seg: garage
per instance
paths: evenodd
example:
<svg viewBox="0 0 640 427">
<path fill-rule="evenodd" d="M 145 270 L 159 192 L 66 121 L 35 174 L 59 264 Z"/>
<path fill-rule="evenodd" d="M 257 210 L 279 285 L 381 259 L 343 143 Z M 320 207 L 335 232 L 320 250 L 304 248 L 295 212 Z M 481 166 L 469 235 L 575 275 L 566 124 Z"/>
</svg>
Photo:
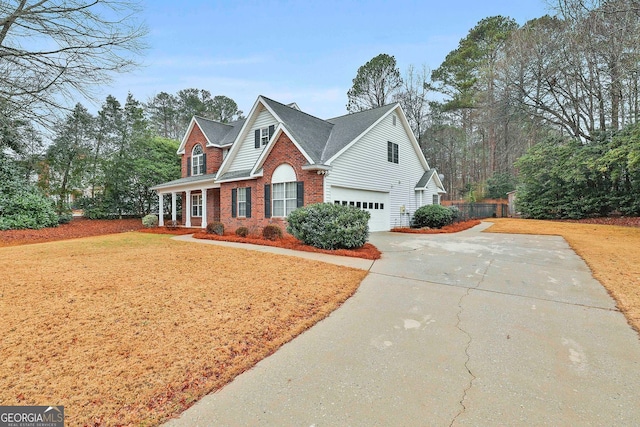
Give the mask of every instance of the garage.
<svg viewBox="0 0 640 427">
<path fill-rule="evenodd" d="M 331 202 L 338 204 L 351 206 L 365 210 L 370 213 L 369 227 L 370 231 L 388 231 L 390 228 L 390 216 L 389 193 L 363 190 L 340 187 L 331 187 Z"/>
</svg>

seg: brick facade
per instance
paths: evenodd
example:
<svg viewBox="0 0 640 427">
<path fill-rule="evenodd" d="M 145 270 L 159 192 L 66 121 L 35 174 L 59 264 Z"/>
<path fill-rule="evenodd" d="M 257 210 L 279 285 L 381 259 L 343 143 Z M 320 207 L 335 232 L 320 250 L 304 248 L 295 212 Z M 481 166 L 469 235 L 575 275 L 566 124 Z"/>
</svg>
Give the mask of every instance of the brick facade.
<svg viewBox="0 0 640 427">
<path fill-rule="evenodd" d="M 192 150 L 197 143 L 201 145 L 206 156 L 206 174 L 211 174 L 218 171 L 223 161 L 223 149 L 216 147 L 206 147 L 207 142 L 206 138 L 198 125 L 195 124 L 189 135 L 185 144 L 184 151 L 181 160 L 181 177 L 188 177 L 188 160 L 191 156 Z M 207 189 L 207 222 L 220 221 L 220 189 Z M 186 225 L 186 193 L 178 193 L 178 197 L 181 197 L 183 210 L 182 213 L 181 223 Z M 202 223 L 200 217 L 191 217 L 191 223 L 192 227 L 199 227 Z M 195 194 L 200 193 L 196 191 L 190 194 Z"/>
<path fill-rule="evenodd" d="M 274 145 L 263 166 L 263 176 L 257 179 L 227 183 L 222 183 L 220 191 L 220 219 L 227 229 L 232 231 L 241 226 L 245 226 L 252 230 L 258 231 L 268 224 L 278 224 L 284 231 L 286 227 L 286 222 L 284 218 L 265 218 L 264 210 L 265 206 L 265 184 L 270 184 L 274 170 L 283 163 L 289 164 L 295 171 L 297 180 L 304 182 L 304 205 L 322 202 L 324 198 L 323 175 L 318 175 L 316 171 L 302 171 L 302 165 L 307 164 L 307 160 L 286 135 L 282 133 Z M 231 206 L 232 188 L 251 187 L 251 218 L 232 218 Z"/>
<path fill-rule="evenodd" d="M 314 171 L 305 171 L 301 167 L 308 163 L 304 156 L 286 134 L 282 133 L 274 144 L 272 149 L 263 165 L 263 176 L 259 178 L 225 183 L 221 183 L 220 188 L 207 189 L 207 223 L 220 220 L 228 231 L 234 231 L 241 226 L 245 226 L 253 233 L 259 233 L 263 227 L 269 224 L 277 224 L 285 231 L 287 221 L 283 218 L 265 218 L 265 184 L 270 184 L 272 176 L 276 168 L 282 164 L 288 164 L 295 170 L 296 180 L 304 182 L 304 205 L 322 202 L 324 198 L 323 176 Z M 182 176 L 187 177 L 188 158 L 190 158 L 193 148 L 196 144 L 201 144 L 206 155 L 206 174 L 214 173 L 218 171 L 223 159 L 222 149 L 215 147 L 206 147 L 206 138 L 196 123 L 189 135 L 184 148 L 185 152 L 182 157 Z M 251 217 L 232 217 L 232 189 L 251 187 Z M 186 224 L 186 206 L 186 193 L 182 192 L 177 195 L 182 198 L 182 225 Z M 202 223 L 200 217 L 191 217 L 191 227 L 199 227 Z M 192 191 L 191 194 L 198 194 L 200 191 Z"/>
<path fill-rule="evenodd" d="M 223 160 L 223 149 L 216 147 L 206 147 L 207 142 L 206 138 L 198 125 L 195 124 L 185 144 L 184 151 L 181 161 L 181 176 L 185 177 L 189 176 L 187 169 L 188 159 L 191 158 L 193 148 L 197 144 L 201 145 L 206 156 L 206 173 L 209 174 L 217 172 Z"/>
</svg>

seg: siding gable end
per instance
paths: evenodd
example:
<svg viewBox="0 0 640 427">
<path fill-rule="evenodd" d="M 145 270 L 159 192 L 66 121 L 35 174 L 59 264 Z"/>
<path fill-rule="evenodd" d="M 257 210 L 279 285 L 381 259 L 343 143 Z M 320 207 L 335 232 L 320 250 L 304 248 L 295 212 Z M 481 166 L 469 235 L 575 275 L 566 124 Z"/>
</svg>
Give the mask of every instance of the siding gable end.
<svg viewBox="0 0 640 427">
<path fill-rule="evenodd" d="M 252 169 L 265 147 L 263 146 L 257 147 L 256 139 L 261 128 L 272 126 L 276 127 L 281 121 L 278 116 L 269 109 L 262 100 L 259 96 L 242 128 L 222 164 L 219 171 L 219 176 L 223 175 L 224 173 Z"/>
</svg>

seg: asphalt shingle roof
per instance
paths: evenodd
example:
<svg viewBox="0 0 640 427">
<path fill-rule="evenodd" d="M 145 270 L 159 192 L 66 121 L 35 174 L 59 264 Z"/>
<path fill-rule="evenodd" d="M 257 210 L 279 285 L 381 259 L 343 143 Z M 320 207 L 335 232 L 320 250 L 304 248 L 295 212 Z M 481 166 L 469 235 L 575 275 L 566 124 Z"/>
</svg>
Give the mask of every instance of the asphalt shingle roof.
<svg viewBox="0 0 640 427">
<path fill-rule="evenodd" d="M 397 104 L 392 104 L 361 112 L 346 115 L 326 120 L 334 125 L 333 130 L 325 146 L 322 156 L 322 161 L 327 161 L 345 147 L 374 123 L 391 110 L 395 108 Z"/>
<path fill-rule="evenodd" d="M 426 187 L 426 186 L 434 173 L 436 173 L 436 169 L 433 168 L 426 171 L 416 185 L 415 188 L 422 188 Z"/>
<path fill-rule="evenodd" d="M 292 107 L 263 96 L 261 97 L 268 106 L 282 121 L 284 126 L 316 164 L 323 164 L 350 143 L 384 115 L 397 106 L 397 103 L 365 111 L 324 120 L 316 117 Z M 209 140 L 215 145 L 227 145 L 234 142 L 246 120 L 242 119 L 232 123 L 224 124 L 196 116 L 196 121 Z M 226 174 L 222 179 L 229 179 Z"/>
</svg>

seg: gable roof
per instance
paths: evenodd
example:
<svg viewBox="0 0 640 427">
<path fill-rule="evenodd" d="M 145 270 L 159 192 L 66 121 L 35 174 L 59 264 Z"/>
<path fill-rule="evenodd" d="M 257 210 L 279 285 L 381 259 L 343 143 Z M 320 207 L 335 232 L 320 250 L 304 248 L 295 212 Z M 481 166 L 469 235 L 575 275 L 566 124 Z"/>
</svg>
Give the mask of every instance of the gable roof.
<svg viewBox="0 0 640 427">
<path fill-rule="evenodd" d="M 207 141 L 207 146 L 223 146 L 233 143 L 237 134 L 244 123 L 244 119 L 225 124 L 217 121 L 197 116 L 193 116 L 188 128 L 182 140 L 177 153 L 179 154 L 183 154 L 188 137 L 196 125 L 200 128 Z"/>
<path fill-rule="evenodd" d="M 261 97 L 269 108 L 275 113 L 276 119 L 283 123 L 286 128 L 298 143 L 307 156 L 313 159 L 314 163 L 322 163 L 322 153 L 332 131 L 333 125 L 326 121 L 301 111 L 265 97 Z"/>
<path fill-rule="evenodd" d="M 332 123 L 334 127 L 329 139 L 325 145 L 322 156 L 322 161 L 328 161 L 354 141 L 368 129 L 392 110 L 399 105 L 396 103 L 356 113 L 349 114 L 333 118 L 326 121 Z"/>
<path fill-rule="evenodd" d="M 184 137 L 178 153 L 183 154 L 187 138 L 195 125 L 201 129 L 207 140 L 207 145 L 220 147 L 231 145 L 231 149 L 219 169 L 220 177 L 229 178 L 235 176 L 235 171 L 229 169 L 239 149 L 239 144 L 244 138 L 262 109 L 267 109 L 277 122 L 278 135 L 283 132 L 287 134 L 309 162 L 311 167 L 328 167 L 334 159 L 338 157 L 372 128 L 394 110 L 399 110 L 398 115 L 411 140 L 417 155 L 426 170 L 429 167 L 398 103 L 324 120 L 304 112 L 294 103 L 286 105 L 261 95 L 257 99 L 246 119 L 227 124 L 200 117 L 194 117 Z M 248 176 L 256 175 L 277 138 L 274 134 Z"/>
<path fill-rule="evenodd" d="M 440 191 L 438 192 L 446 193 L 446 192 L 440 178 L 437 173 L 436 169 L 433 168 L 426 171 L 416 185 L 414 189 L 422 189 L 426 188 L 431 180 L 433 180 Z"/>
</svg>

